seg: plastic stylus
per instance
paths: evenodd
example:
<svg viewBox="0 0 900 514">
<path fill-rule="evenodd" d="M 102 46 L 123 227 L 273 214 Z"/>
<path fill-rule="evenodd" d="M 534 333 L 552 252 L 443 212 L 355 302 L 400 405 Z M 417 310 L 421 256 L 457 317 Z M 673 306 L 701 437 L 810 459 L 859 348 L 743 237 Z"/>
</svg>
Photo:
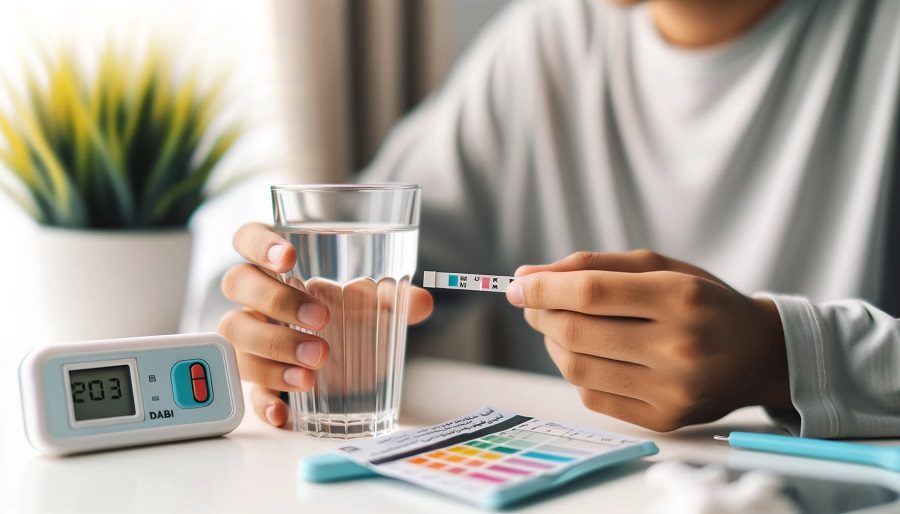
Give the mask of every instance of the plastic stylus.
<svg viewBox="0 0 900 514">
<path fill-rule="evenodd" d="M 732 432 L 727 436 L 715 436 L 716 440 L 727 441 L 731 447 L 775 453 L 860 464 L 879 467 L 894 471 L 900 471 L 900 447 L 881 446 L 781 435 L 744 432 Z"/>
</svg>

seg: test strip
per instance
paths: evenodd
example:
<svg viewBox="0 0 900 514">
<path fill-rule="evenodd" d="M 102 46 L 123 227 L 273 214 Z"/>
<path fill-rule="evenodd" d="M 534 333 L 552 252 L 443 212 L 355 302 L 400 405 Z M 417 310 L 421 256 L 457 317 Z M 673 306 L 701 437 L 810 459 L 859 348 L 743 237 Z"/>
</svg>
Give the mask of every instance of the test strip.
<svg viewBox="0 0 900 514">
<path fill-rule="evenodd" d="M 436 288 L 494 292 L 504 293 L 515 277 L 472 274 L 443 272 L 431 271 L 424 271 L 423 286 L 427 288 Z"/>
</svg>

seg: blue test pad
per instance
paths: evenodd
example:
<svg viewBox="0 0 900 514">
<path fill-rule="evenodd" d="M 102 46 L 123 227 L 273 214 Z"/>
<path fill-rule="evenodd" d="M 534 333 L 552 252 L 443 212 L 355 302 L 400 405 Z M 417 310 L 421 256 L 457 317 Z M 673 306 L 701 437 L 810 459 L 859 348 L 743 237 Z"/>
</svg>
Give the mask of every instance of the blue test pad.
<svg viewBox="0 0 900 514">
<path fill-rule="evenodd" d="M 301 459 L 299 466 L 299 478 L 313 482 L 329 482 L 376 476 L 396 478 L 487 508 L 496 509 L 553 489 L 589 473 L 624 462 L 655 454 L 659 451 L 653 442 L 499 411 L 489 406 L 474 413 L 436 425 L 367 441 L 351 442 L 330 453 Z"/>
</svg>

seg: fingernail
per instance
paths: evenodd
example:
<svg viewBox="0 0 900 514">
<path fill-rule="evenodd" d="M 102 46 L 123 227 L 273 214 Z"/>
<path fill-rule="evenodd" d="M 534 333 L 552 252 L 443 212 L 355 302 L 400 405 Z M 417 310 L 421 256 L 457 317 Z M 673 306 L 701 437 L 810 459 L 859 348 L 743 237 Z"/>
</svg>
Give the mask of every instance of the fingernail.
<svg viewBox="0 0 900 514">
<path fill-rule="evenodd" d="M 318 304 L 314 303 L 306 303 L 301 305 L 298 311 L 298 320 L 307 325 L 314 327 L 320 327 L 325 321 L 327 314 L 325 308 Z"/>
<path fill-rule="evenodd" d="M 522 265 L 517 268 L 514 274 L 515 277 L 517 277 L 521 275 L 528 267 L 528 265 Z"/>
<path fill-rule="evenodd" d="M 322 357 L 323 351 L 321 343 L 317 342 L 306 342 L 298 345 L 296 349 L 296 357 L 299 362 L 308 366 L 314 367 L 318 365 Z"/>
<path fill-rule="evenodd" d="M 297 367 L 291 367 L 284 371 L 283 376 L 285 383 L 291 386 L 296 387 L 302 387 L 302 382 L 303 368 Z"/>
<path fill-rule="evenodd" d="M 276 265 L 280 263 L 282 258 L 284 254 L 287 249 L 286 245 L 278 244 L 278 245 L 271 246 L 267 252 L 267 259 L 271 264 Z"/>
<path fill-rule="evenodd" d="M 265 412 L 265 416 L 270 424 L 275 424 L 274 415 L 275 406 L 274 404 L 270 404 L 266 407 Z"/>
<path fill-rule="evenodd" d="M 506 293 L 507 298 L 510 303 L 515 306 L 520 307 L 524 306 L 524 298 L 521 287 L 518 282 L 512 282 L 508 287 Z"/>
</svg>

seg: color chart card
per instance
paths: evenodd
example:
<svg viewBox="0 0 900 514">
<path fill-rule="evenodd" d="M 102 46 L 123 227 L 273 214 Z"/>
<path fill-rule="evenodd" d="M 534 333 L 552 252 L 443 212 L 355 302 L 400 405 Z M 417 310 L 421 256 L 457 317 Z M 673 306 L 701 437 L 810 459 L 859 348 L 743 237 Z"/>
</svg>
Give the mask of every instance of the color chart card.
<svg viewBox="0 0 900 514">
<path fill-rule="evenodd" d="M 381 474 L 409 482 L 483 506 L 496 507 L 506 504 L 507 500 L 522 497 L 551 488 L 570 479 L 565 476 L 580 476 L 579 470 L 588 471 L 616 463 L 657 453 L 653 443 L 615 434 L 595 431 L 503 412 L 487 407 L 474 413 L 434 426 L 340 447 L 337 452 Z"/>
</svg>

